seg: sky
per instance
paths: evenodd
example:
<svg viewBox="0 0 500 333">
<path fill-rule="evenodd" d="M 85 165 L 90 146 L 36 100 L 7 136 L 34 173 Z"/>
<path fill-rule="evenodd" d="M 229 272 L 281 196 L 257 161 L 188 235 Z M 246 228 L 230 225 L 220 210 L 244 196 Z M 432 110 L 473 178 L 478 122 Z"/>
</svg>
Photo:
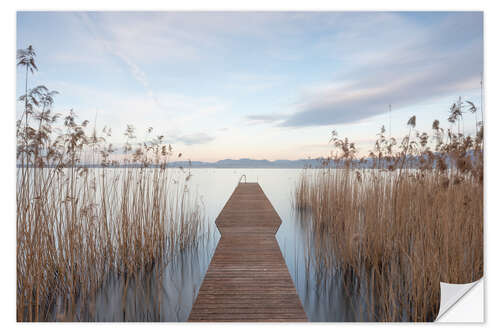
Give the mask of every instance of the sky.
<svg viewBox="0 0 500 333">
<path fill-rule="evenodd" d="M 29 86 L 43 84 L 58 92 L 53 110 L 65 114 L 73 108 L 81 120 L 88 119 L 99 128 L 112 127 L 113 135 L 109 140 L 119 147 L 124 141 L 123 134 L 128 123 L 134 125 L 138 139 L 146 139 L 146 128 L 153 127 L 155 133 L 165 135 L 168 142 L 187 159 L 211 162 L 227 158 L 280 159 L 314 158 L 327 155 L 332 149 L 329 141 L 332 130 L 358 144 L 360 157 L 370 150 L 382 125 L 391 130 L 393 136 L 400 137 L 408 133 L 407 120 L 415 114 L 418 130 L 429 131 L 435 118 L 445 126 L 449 107 L 459 96 L 480 105 L 483 64 L 483 16 L 481 12 L 17 12 L 17 48 L 35 47 L 39 71 L 29 78 Z M 16 90 L 18 96 L 24 93 L 24 70 L 18 68 Z M 465 114 L 465 133 L 474 133 L 474 114 Z M 22 113 L 22 105 L 18 102 L 17 117 Z"/>
</svg>

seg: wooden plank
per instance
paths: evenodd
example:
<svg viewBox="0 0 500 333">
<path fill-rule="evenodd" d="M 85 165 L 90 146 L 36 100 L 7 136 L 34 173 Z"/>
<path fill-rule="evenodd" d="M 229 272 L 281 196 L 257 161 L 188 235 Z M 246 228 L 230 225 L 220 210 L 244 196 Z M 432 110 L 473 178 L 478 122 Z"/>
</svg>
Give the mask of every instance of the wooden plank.
<svg viewBox="0 0 500 333">
<path fill-rule="evenodd" d="M 275 237 L 276 232 L 281 224 L 281 220 L 258 183 L 239 183 L 216 220 L 216 225 L 222 235 L 197 296 L 188 320 L 193 321 L 307 321 L 307 317 L 301 303 Z"/>
</svg>

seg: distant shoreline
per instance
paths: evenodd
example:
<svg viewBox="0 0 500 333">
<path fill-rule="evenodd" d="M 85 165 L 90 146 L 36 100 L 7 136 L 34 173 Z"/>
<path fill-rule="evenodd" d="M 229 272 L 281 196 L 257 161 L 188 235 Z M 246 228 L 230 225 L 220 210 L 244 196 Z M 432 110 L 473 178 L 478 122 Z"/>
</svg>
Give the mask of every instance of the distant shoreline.
<svg viewBox="0 0 500 333">
<path fill-rule="evenodd" d="M 176 168 L 187 169 L 306 169 L 318 169 L 326 167 L 337 169 L 341 169 L 347 167 L 342 163 L 337 163 L 332 160 L 327 160 L 323 158 L 318 158 L 314 159 L 284 160 L 271 161 L 267 160 L 239 159 L 240 160 L 229 159 L 221 160 L 214 162 L 188 161 L 175 161 L 164 164 L 149 164 L 145 166 L 141 163 L 115 164 L 109 163 L 105 166 L 101 164 L 80 164 L 73 166 L 77 168 L 112 168 L 116 169 L 125 168 L 167 168 L 172 169 Z M 356 158 L 352 161 L 358 169 L 374 169 L 374 159 L 370 158 L 366 158 L 362 160 Z M 412 156 L 407 159 L 407 167 L 412 168 L 419 168 L 418 157 Z M 384 160 L 377 161 L 378 167 L 375 168 L 383 169 L 388 167 L 388 162 Z M 445 163 L 452 167 L 448 157 Z M 44 166 L 44 168 L 54 168 L 58 166 Z M 21 168 L 22 164 L 17 164 L 17 168 Z M 30 164 L 27 168 L 34 168 Z"/>
</svg>

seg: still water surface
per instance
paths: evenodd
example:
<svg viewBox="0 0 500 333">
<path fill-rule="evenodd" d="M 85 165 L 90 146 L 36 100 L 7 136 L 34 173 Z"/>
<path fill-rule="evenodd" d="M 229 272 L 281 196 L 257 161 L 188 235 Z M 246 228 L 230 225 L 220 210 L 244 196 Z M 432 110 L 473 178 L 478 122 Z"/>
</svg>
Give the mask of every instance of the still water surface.
<svg viewBox="0 0 500 333">
<path fill-rule="evenodd" d="M 322 272 L 315 269 L 311 259 L 314 249 L 313 239 L 307 218 L 298 216 L 293 209 L 292 194 L 296 183 L 303 170 L 299 169 L 192 169 L 189 184 L 190 192 L 199 196 L 203 204 L 209 228 L 201 238 L 197 247 L 184 251 L 176 256 L 157 277 L 139 277 L 142 288 L 134 288 L 134 281 L 128 283 L 127 294 L 123 293 L 123 284 L 120 280 L 110 281 L 96 300 L 96 321 L 186 321 L 188 317 L 220 236 L 215 226 L 215 220 L 232 193 L 243 173 L 249 182 L 258 182 L 282 220 L 282 224 L 276 235 L 277 240 L 303 306 L 310 321 L 356 321 L 363 312 L 363 305 L 352 297 L 348 297 L 341 275 L 330 272 Z M 152 283 L 143 283 L 147 279 L 153 279 Z M 176 170 L 178 177 L 185 175 Z"/>
</svg>

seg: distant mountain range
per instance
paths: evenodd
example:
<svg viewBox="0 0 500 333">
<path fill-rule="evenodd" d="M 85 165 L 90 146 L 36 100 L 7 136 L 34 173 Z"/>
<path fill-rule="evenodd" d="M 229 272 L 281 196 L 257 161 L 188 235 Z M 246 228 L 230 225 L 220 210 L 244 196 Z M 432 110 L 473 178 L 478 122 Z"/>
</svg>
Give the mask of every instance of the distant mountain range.
<svg viewBox="0 0 500 333">
<path fill-rule="evenodd" d="M 291 169 L 296 168 L 317 168 L 321 166 L 321 162 L 319 158 L 317 159 L 282 160 L 271 161 L 263 159 L 261 160 L 244 158 L 240 159 L 226 159 L 213 162 L 191 161 L 174 161 L 167 164 L 167 168 L 283 168 L 287 168 Z M 142 167 L 142 163 L 131 163 L 127 164 L 109 165 L 110 168 L 138 168 Z M 93 164 L 84 163 L 77 165 L 81 167 L 96 168 L 102 167 L 101 164 Z M 153 164 L 148 166 L 155 168 L 155 165 Z M 18 164 L 17 167 L 20 168 L 22 164 Z M 54 166 L 45 166 L 49 168 Z"/>
<path fill-rule="evenodd" d="M 263 159 L 261 160 L 244 158 L 240 159 L 225 159 L 214 162 L 186 161 L 177 161 L 168 163 L 168 167 L 199 168 L 303 168 L 307 167 L 311 168 L 320 167 L 322 163 L 317 159 L 282 160 L 271 161 Z"/>
<path fill-rule="evenodd" d="M 324 159 L 320 158 L 312 159 L 284 160 L 279 160 L 271 161 L 264 159 L 259 160 L 246 158 L 240 159 L 226 159 L 213 162 L 189 161 L 179 161 L 169 162 L 167 165 L 168 168 L 245 168 L 264 168 L 287 169 L 318 168 L 323 167 Z M 356 168 L 370 168 L 374 166 L 374 160 L 371 158 L 366 158 L 362 161 L 358 160 L 354 160 Z M 109 165 L 110 168 L 139 168 L 143 166 L 141 163 L 133 163 L 129 164 Z M 418 167 L 418 157 L 413 156 L 407 158 L 407 167 Z M 342 162 L 337 163 L 331 160 L 328 166 L 332 168 L 340 168 L 344 167 Z M 101 164 L 79 164 L 80 167 L 101 168 Z M 388 161 L 380 161 L 379 167 L 386 168 L 388 165 Z M 445 161 L 448 167 L 452 167 L 452 162 L 448 156 Z M 154 169 L 155 165 L 148 165 Z M 16 167 L 22 167 L 19 163 Z M 45 166 L 49 168 L 54 166 Z"/>
</svg>

